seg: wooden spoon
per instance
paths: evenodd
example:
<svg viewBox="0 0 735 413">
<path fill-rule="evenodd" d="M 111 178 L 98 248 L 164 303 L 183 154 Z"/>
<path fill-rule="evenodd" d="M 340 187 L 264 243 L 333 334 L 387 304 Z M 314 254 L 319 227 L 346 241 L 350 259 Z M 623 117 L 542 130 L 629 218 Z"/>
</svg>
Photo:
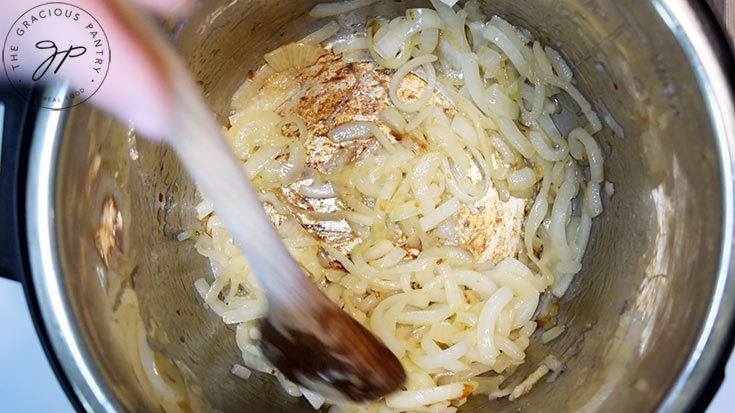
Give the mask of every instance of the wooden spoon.
<svg viewBox="0 0 735 413">
<path fill-rule="evenodd" d="M 240 163 L 231 150 L 184 64 L 155 27 L 133 6 L 124 1 L 108 0 L 111 9 L 138 40 L 145 45 L 150 58 L 168 81 L 174 96 L 174 110 L 168 142 L 174 150 L 206 199 L 212 202 L 218 215 L 245 256 L 264 289 L 269 303 L 269 311 L 262 325 L 262 337 L 259 343 L 267 359 L 288 378 L 333 400 L 349 399 L 357 402 L 374 400 L 397 389 L 405 379 L 405 373 L 399 361 L 388 348 L 364 327 L 331 302 L 308 278 L 286 249 L 266 215 Z"/>
</svg>

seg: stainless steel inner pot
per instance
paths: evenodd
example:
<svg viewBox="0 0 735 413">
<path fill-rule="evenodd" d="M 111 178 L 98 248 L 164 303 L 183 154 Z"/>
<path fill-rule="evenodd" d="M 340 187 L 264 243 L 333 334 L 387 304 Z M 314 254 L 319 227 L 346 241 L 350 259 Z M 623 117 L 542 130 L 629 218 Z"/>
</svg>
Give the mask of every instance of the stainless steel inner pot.
<svg viewBox="0 0 735 413">
<path fill-rule="evenodd" d="M 555 354 L 568 366 L 555 383 L 540 382 L 532 392 L 513 403 L 474 397 L 459 411 L 594 411 L 609 412 L 692 411 L 727 352 L 735 307 L 735 280 L 727 276 L 731 268 L 733 225 L 732 163 L 735 145 L 732 57 L 706 6 L 698 1 L 672 0 L 495 0 L 482 2 L 485 10 L 529 29 L 542 42 L 557 47 L 574 67 L 577 83 L 603 118 L 616 120 L 624 129 L 624 138 L 606 127 L 599 138 L 606 156 L 606 175 L 616 191 L 595 225 L 582 270 L 560 304 L 560 322 L 568 326 L 565 335 L 546 346 L 535 336 L 520 375 L 527 374 L 546 354 Z M 199 226 L 194 217 L 197 191 L 169 149 L 144 141 L 88 104 L 63 112 L 41 110 L 37 116 L 28 172 L 26 203 L 27 233 L 32 282 L 53 352 L 82 406 L 95 411 L 162 411 L 165 407 L 140 367 L 138 333 L 142 331 L 164 377 L 187 396 L 177 407 L 199 411 L 309 411 L 305 401 L 287 396 L 274 379 L 256 374 L 247 382 L 229 373 L 232 365 L 240 360 L 232 329 L 202 305 L 193 287 L 194 279 L 211 275 L 207 260 L 196 253 L 191 242 L 178 242 L 178 232 Z M 217 0 L 200 3 L 187 21 L 167 25 L 219 119 L 224 125 L 230 97 L 250 71 L 262 66 L 264 53 L 283 43 L 297 39 L 324 23 L 307 16 L 313 1 Z M 391 15 L 424 2 L 390 0 L 337 19 L 348 30 L 366 16 Z M 129 295 L 134 290 L 141 316 Z"/>
</svg>

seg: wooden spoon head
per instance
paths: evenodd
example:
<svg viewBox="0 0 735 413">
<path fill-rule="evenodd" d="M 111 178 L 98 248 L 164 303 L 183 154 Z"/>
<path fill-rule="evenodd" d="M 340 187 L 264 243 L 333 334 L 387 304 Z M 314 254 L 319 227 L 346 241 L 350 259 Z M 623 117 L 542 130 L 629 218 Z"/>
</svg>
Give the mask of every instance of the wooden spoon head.
<svg viewBox="0 0 735 413">
<path fill-rule="evenodd" d="M 404 382 L 406 375 L 400 362 L 389 349 L 364 327 L 324 297 L 325 302 L 317 310 L 313 307 L 297 314 L 270 314 L 262 323 L 260 346 L 267 359 L 290 380 L 319 393 L 332 400 L 348 399 L 357 402 L 362 402 L 375 400 L 397 389 Z"/>
</svg>

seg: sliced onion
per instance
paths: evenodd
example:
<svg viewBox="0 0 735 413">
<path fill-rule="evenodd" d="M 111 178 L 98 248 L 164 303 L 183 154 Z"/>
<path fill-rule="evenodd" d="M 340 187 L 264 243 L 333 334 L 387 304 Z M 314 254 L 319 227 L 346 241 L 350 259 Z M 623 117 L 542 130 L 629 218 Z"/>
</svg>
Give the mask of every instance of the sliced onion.
<svg viewBox="0 0 735 413">
<path fill-rule="evenodd" d="M 479 200 L 485 194 L 483 193 L 478 194 L 471 190 L 468 190 L 460 185 L 459 182 L 462 177 L 452 171 L 448 164 L 447 157 L 442 160 L 442 169 L 448 178 L 447 183 L 447 188 L 452 195 L 465 204 L 470 204 Z"/>
<path fill-rule="evenodd" d="M 548 249 L 542 257 L 542 262 L 557 263 L 557 266 L 568 264 L 573 258 L 572 254 L 566 234 L 566 229 L 571 207 L 571 201 L 576 194 L 577 190 L 571 182 L 566 181 L 558 191 L 552 208 L 551 221 L 549 228 L 549 234 L 551 238 L 551 242 Z"/>
<path fill-rule="evenodd" d="M 394 266 L 403 260 L 407 253 L 403 248 L 397 247 L 393 247 L 389 253 L 379 259 L 375 260 L 374 266 L 380 269 L 390 268 Z"/>
<path fill-rule="evenodd" d="M 557 372 L 563 369 L 564 365 L 556 356 L 552 355 L 549 355 L 544 358 L 542 362 L 551 370 L 555 372 Z"/>
<path fill-rule="evenodd" d="M 538 124 L 548 137 L 560 137 L 561 134 L 553 121 L 549 115 L 550 114 L 543 114 L 538 120 Z"/>
<path fill-rule="evenodd" d="M 333 141 L 339 143 L 351 140 L 368 138 L 372 136 L 372 129 L 375 123 L 367 122 L 353 121 L 355 122 L 346 122 L 332 129 L 328 133 L 328 137 Z"/>
<path fill-rule="evenodd" d="M 311 185 L 300 185 L 296 188 L 296 192 L 302 196 L 309 198 L 320 199 L 324 199 L 333 198 L 337 195 L 331 183 L 332 182 L 324 182 L 318 185 L 315 183 Z"/>
<path fill-rule="evenodd" d="M 533 147 L 526 137 L 521 133 L 516 124 L 512 120 L 506 119 L 500 119 L 498 122 L 499 129 L 503 136 L 509 143 L 525 157 L 530 159 L 535 153 Z"/>
<path fill-rule="evenodd" d="M 496 322 L 500 313 L 503 309 L 513 298 L 513 292 L 508 286 L 503 286 L 488 299 L 482 308 L 478 322 L 477 339 L 478 352 L 481 360 L 490 365 L 494 364 L 499 352 L 495 343 L 495 330 Z"/>
<path fill-rule="evenodd" d="M 566 143 L 562 141 L 554 143 L 556 147 L 549 143 L 546 137 L 543 133 L 536 131 L 531 131 L 529 134 L 529 139 L 537 153 L 543 158 L 548 161 L 554 162 L 564 160 L 568 153 L 568 149 Z"/>
<path fill-rule="evenodd" d="M 411 34 L 413 34 L 411 25 L 407 21 L 402 18 L 393 20 L 389 23 L 385 32 L 379 32 L 380 36 L 375 38 L 374 50 L 379 55 L 385 59 L 391 60 L 396 58 L 401 49 L 406 49 L 405 45 Z"/>
<path fill-rule="evenodd" d="M 521 51 L 506 35 L 506 34 L 494 25 L 486 25 L 484 29 L 483 34 L 487 39 L 496 45 L 506 54 L 520 74 L 530 79 L 533 79 L 529 63 L 528 62 Z"/>
<path fill-rule="evenodd" d="M 251 179 L 261 171 L 265 167 L 267 163 L 274 159 L 280 152 L 282 148 L 274 147 L 262 147 L 252 154 L 246 162 L 244 166 L 249 178 Z"/>
<path fill-rule="evenodd" d="M 323 42 L 329 38 L 333 36 L 339 32 L 340 28 L 339 24 L 333 20 L 331 21 L 316 31 L 308 35 L 299 41 L 302 43 L 313 43 L 318 44 Z"/>
<path fill-rule="evenodd" d="M 275 71 L 280 72 L 292 68 L 301 68 L 309 66 L 315 63 L 326 51 L 320 45 L 312 43 L 290 43 L 263 55 L 266 61 Z"/>
<path fill-rule="evenodd" d="M 458 113 L 454 118 L 451 125 L 452 128 L 467 146 L 472 147 L 477 147 L 479 144 L 477 133 L 472 124 L 466 117 Z"/>
<path fill-rule="evenodd" d="M 242 300 L 237 308 L 225 311 L 222 315 L 223 321 L 227 324 L 237 324 L 262 318 L 266 313 L 267 309 L 262 304 L 264 303 L 254 300 Z"/>
<path fill-rule="evenodd" d="M 389 31 L 390 22 L 386 19 L 380 17 L 369 22 L 367 26 L 367 30 L 368 50 L 372 58 L 380 65 L 389 69 L 397 69 L 406 63 L 411 57 L 412 38 L 410 37 L 403 43 L 403 47 L 397 57 L 390 59 L 383 58 L 375 49 L 375 41 L 382 38 Z"/>
<path fill-rule="evenodd" d="M 359 50 L 363 50 L 368 49 L 368 39 L 365 37 L 353 37 L 353 38 L 335 43 L 333 47 L 333 52 L 336 54 L 342 54 L 349 51 Z"/>
<path fill-rule="evenodd" d="M 460 56 L 462 71 L 467 89 L 473 101 L 486 115 L 490 113 L 488 104 L 488 100 L 485 94 L 485 87 L 480 76 L 478 63 L 476 53 L 464 53 Z"/>
<path fill-rule="evenodd" d="M 573 77 L 573 73 L 570 67 L 564 59 L 559 52 L 548 46 L 545 46 L 544 50 L 552 67 L 553 67 L 556 72 L 557 76 L 565 82 L 571 82 Z"/>
<path fill-rule="evenodd" d="M 420 254 L 420 258 L 428 258 L 432 257 L 437 258 L 444 258 L 449 264 L 458 266 L 470 264 L 472 263 L 474 259 L 471 253 L 464 248 L 452 246 L 443 246 L 441 247 L 431 247 L 426 249 Z"/>
<path fill-rule="evenodd" d="M 238 364 L 234 364 L 231 370 L 232 374 L 244 379 L 248 379 L 251 375 L 252 374 L 251 370 L 246 367 L 243 366 Z"/>
<path fill-rule="evenodd" d="M 480 46 L 477 51 L 478 62 L 485 78 L 490 78 L 494 77 L 500 68 L 500 64 L 502 57 L 499 53 L 485 46 Z"/>
<path fill-rule="evenodd" d="M 464 383 L 452 383 L 427 389 L 415 390 L 397 391 L 385 397 L 385 401 L 388 407 L 399 411 L 414 410 L 429 405 L 448 400 L 458 399 L 463 395 Z"/>
<path fill-rule="evenodd" d="M 486 15 L 482 12 L 480 4 L 477 0 L 469 0 L 465 2 L 464 9 L 468 16 L 468 20 L 472 22 L 483 22 L 487 20 Z"/>
<path fill-rule="evenodd" d="M 246 81 L 235 93 L 232 99 L 232 109 L 234 110 L 234 114 L 229 118 L 234 127 L 234 125 L 239 117 L 238 114 L 242 109 L 250 109 L 254 98 L 255 98 L 267 79 L 271 77 L 276 71 L 266 63 L 262 68 L 256 71 L 254 77 Z"/>
<path fill-rule="evenodd" d="M 372 122 L 362 121 L 354 121 L 352 122 L 347 122 L 332 129 L 328 132 L 328 137 L 335 142 L 342 142 L 357 139 L 362 139 L 370 137 L 374 137 L 390 152 L 394 152 L 395 150 L 394 144 L 390 140 L 376 124 Z"/>
<path fill-rule="evenodd" d="M 305 168 L 306 158 L 306 152 L 302 142 L 297 142 L 289 146 L 289 155 L 288 160 L 281 165 L 280 170 L 280 176 L 281 184 L 289 184 L 294 182 L 301 177 Z"/>
<path fill-rule="evenodd" d="M 423 216 L 419 221 L 420 224 L 423 231 L 428 231 L 434 228 L 453 215 L 459 210 L 460 204 L 456 198 L 452 198 L 433 210 Z"/>
<path fill-rule="evenodd" d="M 484 22 L 480 21 L 472 21 L 466 26 L 468 26 L 472 42 L 472 49 L 477 52 L 480 48 L 485 46 L 488 42 L 486 38 L 482 34 L 485 24 Z"/>
<path fill-rule="evenodd" d="M 451 6 L 438 0 L 430 0 L 434 8 L 446 25 L 445 29 L 446 33 L 444 35 L 457 47 L 458 52 L 466 52 L 470 50 L 465 31 L 465 23 L 467 16 L 467 12 L 463 10 L 455 12 Z"/>
<path fill-rule="evenodd" d="M 493 135 L 491 139 L 492 140 L 492 144 L 496 151 L 501 155 L 503 162 L 510 165 L 515 163 L 519 161 L 520 159 L 518 152 L 513 149 L 506 141 L 506 140 L 497 135 Z"/>
<path fill-rule="evenodd" d="M 575 257 L 575 262 L 581 262 L 585 252 L 589 239 L 591 231 L 591 217 L 587 210 L 584 208 L 580 220 L 579 227 L 577 231 L 577 236 L 574 243 Z"/>
<path fill-rule="evenodd" d="M 432 210 L 436 204 L 433 199 L 429 196 L 429 189 L 431 173 L 438 167 L 441 156 L 438 152 L 430 152 L 418 158 L 411 172 L 411 177 L 410 181 L 412 190 L 419 203 L 419 209 L 422 213 Z"/>
<path fill-rule="evenodd" d="M 462 366 L 465 368 L 456 368 L 459 358 L 463 357 L 470 349 L 471 347 L 466 341 L 460 341 L 460 342 L 444 350 L 440 350 L 437 354 L 431 354 L 424 356 L 417 357 L 411 359 L 420 367 L 429 370 L 439 368 L 444 368 L 450 370 L 465 370 L 468 366 Z M 451 366 L 452 368 L 447 368 Z"/>
<path fill-rule="evenodd" d="M 391 251 L 394 247 L 392 242 L 384 239 L 379 241 L 374 245 L 362 253 L 362 257 L 367 261 L 372 261 L 381 258 Z"/>
<path fill-rule="evenodd" d="M 419 50 L 420 54 L 432 54 L 436 48 L 439 43 L 439 29 L 424 29 L 420 34 Z"/>
<path fill-rule="evenodd" d="M 581 111 L 583 112 L 589 123 L 590 133 L 597 133 L 602 129 L 602 125 L 598 116 L 593 109 L 589 101 L 580 93 L 576 87 L 568 83 L 559 82 L 555 85 L 566 91 L 579 106 Z M 554 79 L 549 79 L 552 84 L 554 83 Z"/>
<path fill-rule="evenodd" d="M 532 187 L 536 182 L 536 176 L 531 168 L 526 167 L 519 170 L 514 171 L 509 175 L 507 180 L 509 189 L 514 192 L 518 191 L 522 191 Z"/>
<path fill-rule="evenodd" d="M 455 84 L 460 85 L 464 79 L 464 77 L 461 71 L 462 63 L 462 54 L 456 44 L 450 42 L 448 39 L 451 39 L 452 33 L 443 33 L 443 35 L 439 41 L 437 55 L 439 58 L 439 63 L 443 73 L 448 79 L 452 80 Z"/>
<path fill-rule="evenodd" d="M 602 152 L 600 146 L 588 132 L 582 128 L 576 128 L 570 132 L 569 139 L 570 149 L 573 145 L 573 142 L 581 142 L 584 146 L 590 168 L 591 178 L 591 182 L 600 183 L 604 180 L 603 161 Z M 577 157 L 579 160 L 581 157 Z"/>
<path fill-rule="evenodd" d="M 565 330 L 565 325 L 558 325 L 544 332 L 541 336 L 541 340 L 543 344 L 547 344 L 552 341 L 559 337 Z"/>
<path fill-rule="evenodd" d="M 303 387 L 300 387 L 300 391 L 314 409 L 319 410 L 326 400 L 325 397 L 317 393 L 311 391 Z"/>
<path fill-rule="evenodd" d="M 406 131 L 407 123 L 405 119 L 401 113 L 395 108 L 389 106 L 384 109 L 378 113 L 378 118 L 392 130 L 396 132 L 402 133 Z"/>
<path fill-rule="evenodd" d="M 546 53 L 544 52 L 543 48 L 540 43 L 537 41 L 533 43 L 532 49 L 536 65 L 536 69 L 539 73 L 547 75 L 553 75 L 553 68 Z"/>
<path fill-rule="evenodd" d="M 539 118 L 543 113 L 545 109 L 546 92 L 546 88 L 544 82 L 540 79 L 536 79 L 535 84 L 533 90 L 533 96 L 531 100 L 532 105 L 532 109 L 529 115 L 531 120 L 535 120 Z"/>
<path fill-rule="evenodd" d="M 398 69 L 391 79 L 389 86 L 389 93 L 391 100 L 396 107 L 401 110 L 407 112 L 415 112 L 424 107 L 433 94 L 436 81 L 436 74 L 433 65 L 430 64 L 438 59 L 436 56 L 427 54 L 414 58 Z M 426 84 L 419 98 L 411 102 L 403 102 L 398 98 L 397 91 L 404 77 L 417 67 L 422 65 L 427 75 Z"/>
<path fill-rule="evenodd" d="M 411 324 L 415 325 L 430 324 L 442 321 L 451 316 L 455 312 L 445 304 L 436 304 L 430 306 L 425 310 L 406 311 L 399 315 L 398 322 L 404 324 Z"/>
<path fill-rule="evenodd" d="M 514 26 L 496 14 L 490 20 L 489 25 L 494 25 L 500 29 L 515 46 L 528 62 L 533 61 L 533 54 L 531 49 L 527 45 L 532 39 L 530 32 L 520 27 Z"/>
<path fill-rule="evenodd" d="M 548 193 L 551 181 L 548 175 L 544 177 L 539 193 L 534 203 L 529 212 L 526 220 L 524 238 L 527 256 L 532 259 L 543 273 L 548 272 L 548 268 L 542 265 L 536 258 L 534 254 L 533 243 L 536 238 L 536 234 L 544 219 L 548 211 Z"/>
<path fill-rule="evenodd" d="M 615 187 L 614 183 L 610 182 L 606 182 L 604 187 L 606 195 L 609 197 L 611 197 L 614 195 L 615 191 Z M 196 210 L 199 211 L 199 209 Z"/>
<path fill-rule="evenodd" d="M 392 24 L 387 33 L 379 39 L 375 40 L 375 51 L 384 58 L 389 59 L 394 59 L 409 37 L 424 30 L 432 29 L 437 30 L 443 25 L 438 15 L 434 10 L 422 8 L 417 9 L 408 9 L 406 18 L 401 20 L 396 20 L 400 23 Z"/>
<path fill-rule="evenodd" d="M 504 93 L 498 84 L 492 84 L 487 91 L 487 98 L 489 111 L 496 116 L 508 119 L 517 119 L 519 115 L 519 108 L 518 104 Z"/>
<path fill-rule="evenodd" d="M 602 200 L 600 192 L 601 183 L 593 182 L 589 182 L 587 186 L 586 197 L 586 201 L 592 218 L 601 214 L 603 210 Z"/>
<path fill-rule="evenodd" d="M 435 113 L 438 109 L 436 106 L 432 105 L 430 106 L 426 106 L 420 110 L 418 114 L 414 115 L 406 125 L 406 131 L 412 131 L 421 125 L 425 121 L 432 118 Z"/>
</svg>

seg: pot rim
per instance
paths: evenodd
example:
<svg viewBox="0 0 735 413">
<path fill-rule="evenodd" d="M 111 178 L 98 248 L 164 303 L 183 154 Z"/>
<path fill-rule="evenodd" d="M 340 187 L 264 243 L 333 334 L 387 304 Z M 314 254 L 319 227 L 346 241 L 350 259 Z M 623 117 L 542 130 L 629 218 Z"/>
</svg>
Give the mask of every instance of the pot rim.
<svg viewBox="0 0 735 413">
<path fill-rule="evenodd" d="M 652 0 L 653 5 L 670 30 L 689 59 L 700 89 L 704 95 L 718 149 L 723 205 L 722 231 L 720 245 L 720 257 L 717 268 L 717 275 L 706 316 L 693 349 L 683 369 L 659 407 L 658 412 L 704 411 L 718 389 L 724 377 L 724 369 L 732 349 L 735 331 L 735 258 L 733 240 L 735 220 L 735 192 L 733 170 L 735 159 L 735 90 L 735 71 L 732 46 L 712 11 L 705 2 L 673 0 Z M 700 400 L 703 395 L 707 400 Z"/>
</svg>

